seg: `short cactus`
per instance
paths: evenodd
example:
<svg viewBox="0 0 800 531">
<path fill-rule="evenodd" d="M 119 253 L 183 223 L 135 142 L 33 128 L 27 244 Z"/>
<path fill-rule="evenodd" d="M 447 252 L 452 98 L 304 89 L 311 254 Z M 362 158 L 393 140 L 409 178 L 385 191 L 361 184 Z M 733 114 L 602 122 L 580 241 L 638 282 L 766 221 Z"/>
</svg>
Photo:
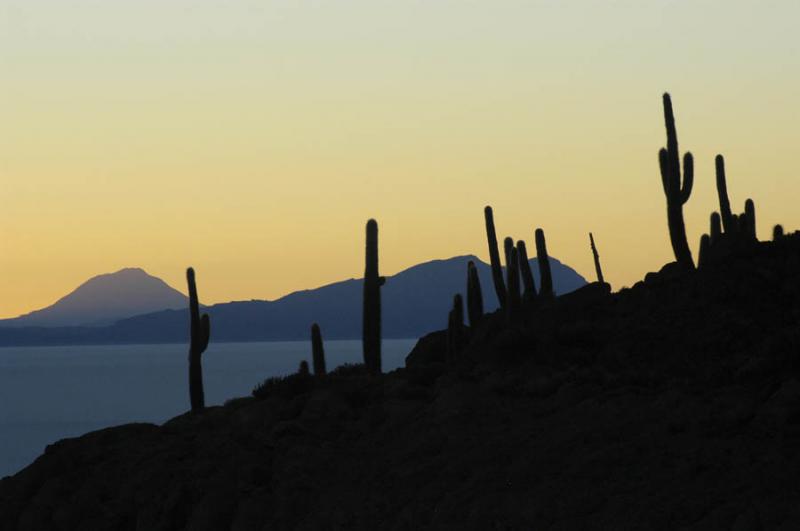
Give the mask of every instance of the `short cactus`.
<svg viewBox="0 0 800 531">
<path fill-rule="evenodd" d="M 683 212 L 683 206 L 690 197 L 693 185 L 693 159 L 692 154 L 688 152 L 684 155 L 682 176 L 676 129 L 671 99 L 668 93 L 664 93 L 663 100 L 665 123 L 667 134 L 667 147 L 660 150 L 659 155 L 659 161 L 663 187 L 667 202 L 667 210 L 670 239 L 677 262 L 687 269 L 694 268 L 694 264 L 687 240 Z"/>
<path fill-rule="evenodd" d="M 468 261 L 467 286 L 467 311 L 471 328 L 474 327 L 482 320 L 484 311 L 483 306 L 483 300 L 481 287 L 477 269 L 473 261 Z"/>
<path fill-rule="evenodd" d="M 510 316 L 521 307 L 520 284 L 519 263 L 518 252 L 511 239 L 506 237 L 507 257 L 507 262 L 506 266 L 507 280 L 506 284 L 507 288 L 507 309 Z"/>
<path fill-rule="evenodd" d="M 486 230 L 493 281 L 499 305 L 503 309 L 506 304 L 506 292 L 500 260 L 497 240 L 493 217 L 493 212 L 491 206 L 486 206 L 484 210 Z"/>
<path fill-rule="evenodd" d="M 704 234 L 701 236 L 698 257 L 698 269 L 703 268 L 708 265 L 709 256 L 711 243 L 711 238 L 708 234 Z"/>
<path fill-rule="evenodd" d="M 522 300 L 527 303 L 534 302 L 537 294 L 535 282 L 530 265 L 525 242 L 522 240 L 517 241 L 517 253 L 519 268 L 523 284 L 523 289 Z"/>
<path fill-rule="evenodd" d="M 313 323 L 311 327 L 312 358 L 313 362 L 313 368 L 315 376 L 324 376 L 326 373 L 326 367 L 323 343 L 320 327 L 317 323 Z"/>
<path fill-rule="evenodd" d="M 302 377 L 306 377 L 310 376 L 309 365 L 307 361 L 306 360 L 302 360 L 299 365 L 298 374 L 298 375 Z"/>
<path fill-rule="evenodd" d="M 537 253 L 537 259 L 540 275 L 540 283 L 539 298 L 550 299 L 554 297 L 554 291 L 551 270 L 544 231 L 538 227 L 535 232 L 535 238 Z"/>
<path fill-rule="evenodd" d="M 724 158 L 720 153 L 715 157 L 716 183 L 719 200 L 722 226 L 725 233 L 732 232 L 736 232 L 736 226 L 735 226 L 728 196 L 726 179 L 725 164 Z"/>
<path fill-rule="evenodd" d="M 781 224 L 776 224 L 773 229 L 773 241 L 776 241 L 784 237 L 784 230 Z"/>
<path fill-rule="evenodd" d="M 747 233 L 748 237 L 754 240 L 757 240 L 756 223 L 756 217 L 754 203 L 752 199 L 748 198 L 745 203 L 745 213 L 747 220 Z"/>
<path fill-rule="evenodd" d="M 448 317 L 447 342 L 447 362 L 452 363 L 457 359 L 458 353 L 461 349 L 463 344 L 464 330 L 464 316 L 462 295 L 456 294 L 453 301 L 453 307 L 449 313 Z"/>
<path fill-rule="evenodd" d="M 195 412 L 204 410 L 204 394 L 201 356 L 208 346 L 210 335 L 210 319 L 207 313 L 200 316 L 198 296 L 196 286 L 194 269 L 190 267 L 187 270 L 187 278 L 190 306 L 190 338 L 189 361 L 189 386 L 191 410 Z"/>
<path fill-rule="evenodd" d="M 380 288 L 385 279 L 378 274 L 378 225 L 374 219 L 370 219 L 366 226 L 366 260 L 363 290 L 363 324 L 362 337 L 364 362 L 370 374 L 377 375 L 381 373 L 381 303 Z"/>
<path fill-rule="evenodd" d="M 594 240 L 593 235 L 590 231 L 589 235 L 590 241 L 590 245 L 593 255 L 596 272 L 597 277 L 597 281 L 601 284 L 605 283 L 602 271 L 599 255 Z"/>
<path fill-rule="evenodd" d="M 720 241 L 722 235 L 721 218 L 720 214 L 716 212 L 713 212 L 710 217 L 710 245 L 714 245 Z"/>
</svg>

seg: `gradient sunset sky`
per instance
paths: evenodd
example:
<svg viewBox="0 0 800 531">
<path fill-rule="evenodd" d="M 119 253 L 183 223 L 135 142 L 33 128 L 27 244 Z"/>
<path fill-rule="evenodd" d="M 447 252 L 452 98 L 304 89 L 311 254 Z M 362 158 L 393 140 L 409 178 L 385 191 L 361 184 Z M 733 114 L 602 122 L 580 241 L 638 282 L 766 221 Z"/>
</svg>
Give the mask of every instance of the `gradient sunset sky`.
<svg viewBox="0 0 800 531">
<path fill-rule="evenodd" d="M 3 0 L 0 4 L 0 317 L 10 317 L 50 304 L 93 275 L 139 266 L 185 292 L 185 266 L 194 265 L 204 303 L 275 296 L 363 274 L 364 223 L 372 216 L 380 223 L 381 271 L 388 275 L 422 261 L 470 253 L 488 259 L 482 208 L 493 205 L 499 235 L 532 241 L 535 227 L 545 228 L 550 253 L 592 280 L 594 275 L 587 233 L 594 231 L 608 281 L 617 289 L 672 260 L 656 152 L 665 142 L 660 93 L 672 92 L 682 151 L 692 150 L 696 163 L 695 190 L 685 210 L 693 253 L 716 208 L 713 155 L 726 154 L 730 199 L 738 212 L 748 196 L 755 200 L 759 235 L 764 240 L 778 221 L 790 231 L 800 227 L 800 176 L 797 169 L 800 108 L 800 1 L 541 1 L 69 0 Z"/>
</svg>

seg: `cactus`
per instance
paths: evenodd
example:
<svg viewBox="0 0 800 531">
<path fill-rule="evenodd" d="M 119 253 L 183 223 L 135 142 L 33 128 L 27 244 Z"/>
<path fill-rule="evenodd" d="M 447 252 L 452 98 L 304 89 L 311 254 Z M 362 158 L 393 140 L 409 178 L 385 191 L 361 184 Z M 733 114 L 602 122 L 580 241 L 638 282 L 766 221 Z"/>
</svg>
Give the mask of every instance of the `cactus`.
<svg viewBox="0 0 800 531">
<path fill-rule="evenodd" d="M 531 270 L 525 242 L 522 240 L 517 241 L 517 251 L 519 268 L 523 284 L 523 293 L 522 297 L 523 301 L 529 303 L 535 301 L 536 295 L 536 290 L 535 281 Z"/>
<path fill-rule="evenodd" d="M 210 335 L 210 319 L 207 313 L 200 316 L 199 305 L 194 272 L 193 268 L 189 267 L 186 272 L 189 294 L 190 308 L 190 337 L 189 360 L 189 385 L 191 410 L 194 412 L 204 410 L 204 395 L 201 356 L 208 346 Z"/>
<path fill-rule="evenodd" d="M 506 270 L 507 276 L 507 306 L 508 314 L 510 315 L 517 311 L 521 306 L 520 287 L 519 261 L 517 249 L 515 247 L 511 238 L 506 238 L 507 258 Z"/>
<path fill-rule="evenodd" d="M 323 342 L 319 325 L 317 323 L 313 323 L 311 327 L 312 358 L 313 362 L 313 368 L 315 376 L 324 376 L 326 373 L 326 367 Z"/>
<path fill-rule="evenodd" d="M 381 373 L 381 303 L 380 288 L 386 279 L 379 276 L 378 267 L 378 225 L 374 219 L 370 219 L 366 226 L 366 260 L 363 290 L 363 321 L 362 338 L 364 362 L 370 374 L 377 375 Z"/>
<path fill-rule="evenodd" d="M 484 210 L 486 228 L 493 282 L 497 296 L 498 302 L 501 308 L 506 307 L 506 290 L 503 277 L 493 217 L 493 212 L 491 206 L 486 206 Z"/>
<path fill-rule="evenodd" d="M 722 226 L 725 233 L 732 232 L 736 232 L 736 227 L 734 224 L 734 217 L 731 210 L 728 196 L 726 178 L 724 157 L 720 154 L 715 157 L 716 179 L 716 183 L 719 200 Z"/>
<path fill-rule="evenodd" d="M 549 259 L 546 246 L 545 234 L 541 228 L 537 228 L 535 232 L 535 240 L 537 252 L 537 259 L 540 275 L 540 283 L 539 298 L 550 299 L 554 297 L 552 277 Z"/>
<path fill-rule="evenodd" d="M 590 245 L 592 252 L 596 271 L 597 279 L 600 284 L 604 284 L 605 283 L 603 275 L 598 252 L 593 238 L 593 235 L 590 231 L 589 235 L 590 241 Z"/>
<path fill-rule="evenodd" d="M 698 257 L 698 269 L 705 267 L 708 263 L 711 243 L 711 238 L 708 234 L 704 234 L 701 236 Z"/>
<path fill-rule="evenodd" d="M 784 237 L 784 230 L 781 224 L 776 224 L 773 229 L 773 241 L 776 241 Z"/>
<path fill-rule="evenodd" d="M 747 223 L 747 229 L 746 233 L 748 237 L 754 240 L 757 240 L 756 225 L 756 217 L 754 203 L 752 199 L 748 198 L 745 203 L 745 212 Z"/>
<path fill-rule="evenodd" d="M 298 374 L 298 375 L 302 377 L 306 377 L 310 376 L 309 367 L 308 363 L 306 360 L 302 360 L 299 365 Z"/>
<path fill-rule="evenodd" d="M 463 327 L 464 326 L 463 301 L 460 294 L 455 294 L 453 302 L 453 307 L 449 313 L 448 318 L 448 326 L 446 338 L 447 342 L 447 363 L 453 363 L 456 359 L 461 348 L 464 334 Z"/>
<path fill-rule="evenodd" d="M 710 245 L 714 246 L 713 245 L 720 241 L 722 235 L 721 218 L 720 214 L 716 212 L 713 212 L 710 217 Z"/>
<path fill-rule="evenodd" d="M 467 288 L 467 307 L 470 326 L 474 328 L 481 320 L 483 316 L 483 304 L 482 291 L 478 274 L 477 269 L 473 261 L 468 261 Z"/>
<path fill-rule="evenodd" d="M 667 147 L 660 150 L 659 155 L 659 161 L 663 187 L 667 202 L 668 223 L 671 243 L 677 262 L 685 268 L 690 269 L 694 268 L 694 264 L 687 240 L 683 215 L 683 206 L 689 199 L 693 185 L 693 158 L 690 152 L 685 153 L 683 161 L 683 180 L 681 184 L 681 168 L 676 129 L 671 99 L 667 92 L 663 96 L 664 113 L 667 136 Z"/>
</svg>

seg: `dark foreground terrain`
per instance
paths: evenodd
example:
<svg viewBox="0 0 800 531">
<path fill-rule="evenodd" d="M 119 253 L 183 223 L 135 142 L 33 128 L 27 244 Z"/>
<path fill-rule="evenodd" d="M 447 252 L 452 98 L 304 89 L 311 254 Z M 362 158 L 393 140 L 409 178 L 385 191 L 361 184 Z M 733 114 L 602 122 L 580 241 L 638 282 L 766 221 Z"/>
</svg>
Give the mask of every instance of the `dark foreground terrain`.
<svg viewBox="0 0 800 531">
<path fill-rule="evenodd" d="M 747 530 L 800 530 L 800 234 L 771 243 L 761 243 L 695 271 L 681 273 L 672 264 L 629 289 L 611 295 L 597 283 L 510 319 L 499 313 L 486 317 L 453 362 L 446 365 L 444 332 L 423 338 L 408 359 L 408 368 L 372 380 L 358 368 L 345 368 L 323 379 L 295 376 L 265 384 L 256 394 L 195 415 L 180 416 L 162 426 L 130 424 L 55 443 L 31 466 L 0 483 L 0 528 L 7 530 L 180 530 L 340 529 Z"/>
</svg>

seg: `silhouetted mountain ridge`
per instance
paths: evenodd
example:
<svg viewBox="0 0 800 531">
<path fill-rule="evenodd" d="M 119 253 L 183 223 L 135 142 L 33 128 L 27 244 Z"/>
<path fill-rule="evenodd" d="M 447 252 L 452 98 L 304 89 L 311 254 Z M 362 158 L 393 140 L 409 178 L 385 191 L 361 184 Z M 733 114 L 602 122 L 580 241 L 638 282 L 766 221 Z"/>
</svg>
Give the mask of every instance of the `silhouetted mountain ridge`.
<svg viewBox="0 0 800 531">
<path fill-rule="evenodd" d="M 126 268 L 113 273 L 98 275 L 88 280 L 50 306 L 12 319 L 0 320 L 0 326 L 30 327 L 89 326 L 107 325 L 124 318 L 165 309 L 187 307 L 188 299 L 184 294 L 167 285 L 164 281 L 147 273 L 142 268 Z"/>
<path fill-rule="evenodd" d="M 318 322 L 326 339 L 360 339 L 361 326 L 362 283 L 361 279 L 349 279 L 316 288 L 294 292 L 273 301 L 253 300 L 215 304 L 204 309 L 211 316 L 211 349 L 216 341 L 307 340 L 311 323 Z M 484 303 L 488 312 L 497 308 L 496 296 L 492 287 L 490 267 L 472 254 L 418 264 L 389 277 L 382 290 L 383 304 L 383 336 L 389 338 L 419 337 L 445 325 L 454 294 L 465 291 L 467 264 L 471 259 L 476 263 L 483 288 Z M 187 340 L 188 312 L 185 306 L 178 310 L 165 310 L 123 319 L 110 326 L 94 328 L 75 327 L 66 329 L 12 329 L 0 328 L 0 345 L 25 344 L 79 344 L 183 342 Z M 585 279 L 571 268 L 550 257 L 556 291 L 563 294 L 585 285 Z M 539 274 L 536 258 L 530 261 L 537 283 Z"/>
</svg>

